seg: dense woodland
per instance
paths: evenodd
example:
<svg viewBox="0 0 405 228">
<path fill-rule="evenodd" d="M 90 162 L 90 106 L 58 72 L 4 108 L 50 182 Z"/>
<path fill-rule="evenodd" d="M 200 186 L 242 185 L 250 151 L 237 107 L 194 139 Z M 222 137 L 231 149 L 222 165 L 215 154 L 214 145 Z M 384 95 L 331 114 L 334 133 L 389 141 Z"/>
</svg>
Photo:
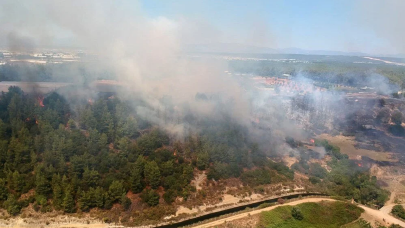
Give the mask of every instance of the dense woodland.
<svg viewBox="0 0 405 228">
<path fill-rule="evenodd" d="M 307 63 L 293 62 L 265 61 L 267 60 L 257 61 L 249 60 L 234 60 L 229 62 L 229 67 L 231 71 L 239 73 L 253 74 L 263 76 L 273 77 L 274 76 L 280 76 L 283 74 L 289 74 L 293 76 L 301 75 L 318 82 L 336 84 L 340 84 L 348 86 L 370 86 L 370 84 L 375 84 L 385 77 L 389 79 L 389 81 L 400 86 L 404 83 L 405 77 L 405 69 L 403 66 L 399 66 L 384 64 L 363 64 L 344 61 L 313 61 Z"/>
<path fill-rule="evenodd" d="M 220 118 L 211 119 L 195 116 L 191 113 L 183 117 L 183 121 L 193 125 L 198 131 L 189 133 L 182 139 L 177 138 L 165 131 L 158 125 L 152 123 L 136 114 L 135 106 L 144 104 L 122 100 L 114 95 L 102 96 L 90 101 L 86 98 L 72 102 L 55 92 L 45 96 L 38 94 L 27 94 L 17 87 L 10 87 L 9 92 L 0 95 L 0 188 L 0 205 L 12 215 L 20 214 L 21 209 L 31 204 L 35 210 L 43 212 L 55 210 L 71 213 L 78 212 L 86 212 L 93 208 L 108 210 L 117 204 L 124 212 L 133 210 L 133 201 L 128 197 L 131 193 L 139 195 L 144 207 L 153 208 L 159 205 L 171 205 L 178 196 L 187 201 L 197 190 L 190 184 L 196 170 L 207 170 L 208 180 L 219 180 L 237 177 L 246 185 L 253 187 L 285 181 L 294 180 L 294 170 L 308 175 L 311 183 L 331 195 L 336 195 L 379 207 L 387 200 L 389 194 L 377 185 L 375 177 L 370 177 L 367 169 L 350 160 L 335 147 L 323 141 L 315 142 L 324 148 L 332 158 L 328 165 L 333 169 L 329 172 L 319 165 L 307 163 L 310 158 L 320 158 L 319 154 L 302 148 L 291 138 L 287 138 L 286 142 L 299 151 L 299 162 L 293 165 L 291 169 L 282 164 L 268 159 L 270 148 L 264 148 L 249 136 L 249 130 L 235 121 L 226 113 L 219 113 Z M 32 80 L 47 81 L 55 81 L 54 75 L 48 69 L 33 65 L 34 72 L 49 72 Z M 20 73 L 13 69 L 17 75 L 12 76 L 3 66 L 0 71 L 0 78 L 6 79 L 27 80 L 16 76 L 23 72 L 28 73 L 23 69 Z M 207 102 L 207 98 L 197 92 L 196 99 Z M 387 119 L 382 111 L 379 118 L 383 122 Z"/>
<path fill-rule="evenodd" d="M 336 56 L 332 58 L 329 56 L 317 56 L 293 55 L 284 57 L 298 59 L 298 62 L 287 62 L 262 60 L 258 61 L 252 60 L 232 60 L 228 61 L 228 68 L 231 72 L 251 74 L 270 77 L 285 74 L 289 74 L 293 76 L 302 75 L 317 82 L 335 84 L 340 84 L 350 86 L 369 86 L 377 83 L 385 77 L 391 82 L 400 86 L 405 82 L 405 67 L 375 62 L 373 64 L 357 63 L 366 60 L 360 57 Z M 115 79 L 112 71 L 93 60 L 88 63 L 83 63 L 79 62 L 58 64 L 48 64 L 44 65 L 24 63 L 9 63 L 4 65 L 0 65 L 0 81 L 27 81 L 80 82 L 85 84 L 96 79 Z M 276 59 L 281 57 L 274 56 Z M 399 61 L 395 59 L 391 61 Z"/>
<path fill-rule="evenodd" d="M 196 190 L 190 183 L 195 169 L 208 170 L 208 178 L 216 180 L 233 177 L 241 177 L 244 183 L 253 186 L 272 183 L 275 176 L 279 179 L 293 179 L 293 172 L 285 166 L 267 159 L 256 144 L 247 139 L 245 129 L 230 120 L 217 122 L 204 120 L 199 133 L 191 134 L 182 142 L 172 138 L 162 130 L 135 115 L 132 106 L 115 97 L 101 98 L 93 102 L 87 102 L 72 110 L 65 98 L 54 92 L 44 98 L 40 95 L 26 94 L 17 87 L 10 87 L 9 92 L 1 94 L 0 103 L 0 161 L 2 169 L 0 171 L 0 204 L 12 215 L 18 214 L 22 208 L 32 203 L 35 209 L 44 212 L 54 210 L 61 210 L 65 212 L 88 211 L 92 208 L 109 209 L 118 202 L 125 211 L 131 209 L 131 200 L 126 196 L 128 192 L 139 193 L 143 202 L 151 207 L 161 204 L 171 204 L 178 195 L 186 200 Z"/>
<path fill-rule="evenodd" d="M 13 62 L 2 65 L 0 65 L 0 81 L 19 81 L 42 82 L 70 82 L 87 84 L 87 83 L 97 79 L 113 79 L 113 73 L 102 64 L 99 64 L 94 60 L 87 62 L 68 62 L 61 64 L 37 64 L 21 62 Z"/>
</svg>

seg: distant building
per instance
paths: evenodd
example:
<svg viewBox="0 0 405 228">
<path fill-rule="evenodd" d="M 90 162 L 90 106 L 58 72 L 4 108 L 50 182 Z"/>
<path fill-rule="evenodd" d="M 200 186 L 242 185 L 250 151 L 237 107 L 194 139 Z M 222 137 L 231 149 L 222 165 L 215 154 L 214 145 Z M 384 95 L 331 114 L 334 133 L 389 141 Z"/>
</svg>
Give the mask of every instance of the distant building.
<svg viewBox="0 0 405 228">
<path fill-rule="evenodd" d="M 286 79 L 290 79 L 291 75 L 289 74 L 283 74 L 277 78 Z"/>
<path fill-rule="evenodd" d="M 13 55 L 9 52 L 4 52 L 2 53 L 4 58 L 11 58 L 12 56 Z"/>
</svg>

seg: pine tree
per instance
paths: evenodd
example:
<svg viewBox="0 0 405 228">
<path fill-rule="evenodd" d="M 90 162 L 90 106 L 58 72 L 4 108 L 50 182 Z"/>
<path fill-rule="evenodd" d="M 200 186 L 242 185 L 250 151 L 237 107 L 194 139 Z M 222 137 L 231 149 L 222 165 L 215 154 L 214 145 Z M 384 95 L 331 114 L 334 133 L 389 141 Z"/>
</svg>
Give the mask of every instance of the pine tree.
<svg viewBox="0 0 405 228">
<path fill-rule="evenodd" d="M 113 118 L 111 114 L 108 109 L 106 102 L 100 102 L 100 104 L 96 104 L 95 106 L 95 110 L 97 107 L 98 111 L 96 109 L 96 118 L 98 118 L 98 130 L 102 133 L 106 133 L 110 140 L 113 140 L 114 138 L 115 133 L 114 130 L 114 125 Z"/>
<path fill-rule="evenodd" d="M 69 119 L 67 125 L 69 128 L 70 129 L 76 129 L 76 124 L 74 120 L 73 119 Z"/>
<path fill-rule="evenodd" d="M 87 192 L 82 191 L 80 195 L 80 197 L 78 201 L 78 204 L 81 211 L 86 212 L 90 209 L 91 203 L 90 194 Z"/>
<path fill-rule="evenodd" d="M 140 193 L 143 189 L 144 187 L 141 173 L 139 169 L 135 168 L 136 169 L 131 170 L 130 177 L 130 181 L 131 189 L 133 193 Z"/>
<path fill-rule="evenodd" d="M 122 195 L 120 201 L 121 205 L 123 206 L 125 210 L 128 210 L 132 203 L 130 199 L 127 197 L 125 193 L 123 194 Z"/>
<path fill-rule="evenodd" d="M 66 175 L 63 175 L 61 182 L 61 186 L 63 189 L 67 189 L 68 188 L 70 184 L 69 185 L 69 181 Z"/>
<path fill-rule="evenodd" d="M 208 168 L 209 164 L 209 154 L 206 152 L 202 152 L 197 155 L 197 168 L 201 170 L 206 170 L 204 169 Z"/>
<path fill-rule="evenodd" d="M 41 195 L 46 196 L 51 192 L 51 186 L 49 182 L 44 175 L 43 172 L 38 172 L 36 175 L 36 179 L 35 181 L 36 187 L 35 191 L 37 195 Z"/>
<path fill-rule="evenodd" d="M 141 174 L 145 173 L 144 172 L 145 165 L 146 163 L 146 159 L 143 157 L 145 156 L 139 155 L 136 161 L 135 162 L 135 169 L 138 169 Z"/>
<path fill-rule="evenodd" d="M 8 143 L 8 141 L 6 140 L 0 140 L 0 164 L 2 167 L 7 160 Z M 1 136 L 1 132 L 0 134 Z"/>
<path fill-rule="evenodd" d="M 64 197 L 63 195 L 62 180 L 59 174 L 53 174 L 52 179 L 51 185 L 52 185 L 53 202 L 52 202 L 55 209 L 62 209 L 63 197 Z"/>
<path fill-rule="evenodd" d="M 99 152 L 99 143 L 100 135 L 96 129 L 92 129 L 90 130 L 89 131 L 89 136 L 87 139 L 87 147 L 88 153 L 92 154 L 93 155 L 97 155 Z"/>
<path fill-rule="evenodd" d="M 106 192 L 104 195 L 104 209 L 111 209 L 113 205 L 114 201 L 114 200 L 109 193 L 110 192 Z"/>
<path fill-rule="evenodd" d="M 193 178 L 193 169 L 191 165 L 186 165 L 183 169 L 182 180 L 184 185 L 188 184 Z"/>
<path fill-rule="evenodd" d="M 96 129 L 97 125 L 97 121 L 93 114 L 92 110 L 89 108 L 85 108 L 87 109 L 83 110 L 80 116 L 81 116 L 81 127 L 85 129 Z"/>
<path fill-rule="evenodd" d="M 174 165 L 173 160 L 170 160 L 161 164 L 161 174 L 165 177 L 172 175 L 174 171 Z"/>
<path fill-rule="evenodd" d="M 55 184 L 54 186 L 53 184 L 53 205 L 55 208 L 56 209 L 60 209 L 62 208 L 62 204 L 64 199 L 63 196 L 63 192 L 61 186 L 59 184 Z"/>
<path fill-rule="evenodd" d="M 4 179 L 0 179 L 0 201 L 6 200 L 8 195 L 8 189 L 7 191 L 6 181 Z"/>
<path fill-rule="evenodd" d="M 64 196 L 62 207 L 63 205 L 63 210 L 68 213 L 72 213 L 75 212 L 75 202 L 71 192 L 72 187 L 70 185 L 65 191 L 65 198 Z"/>
<path fill-rule="evenodd" d="M 98 144 L 99 144 L 98 146 L 100 149 L 101 154 L 103 152 L 107 152 L 108 136 L 104 133 L 102 133 L 99 140 Z"/>
<path fill-rule="evenodd" d="M 146 179 L 151 187 L 155 189 L 159 187 L 160 183 L 161 176 L 159 168 L 156 162 L 155 161 L 151 161 L 151 162 L 146 163 L 144 173 Z"/>
<path fill-rule="evenodd" d="M 4 203 L 4 206 L 7 211 L 10 215 L 16 215 L 21 212 L 21 207 L 20 205 L 14 196 L 15 195 L 10 194 L 7 199 Z"/>
<path fill-rule="evenodd" d="M 98 171 L 94 170 L 89 170 L 88 166 L 87 168 L 85 168 L 82 179 L 82 185 L 83 189 L 87 190 L 88 189 L 91 187 L 96 187 L 99 181 L 100 177 Z"/>
<path fill-rule="evenodd" d="M 124 190 L 123 183 L 120 181 L 116 181 L 118 180 L 114 181 L 113 181 L 111 185 L 109 187 L 109 195 L 110 199 L 114 202 L 114 201 L 119 200 L 123 193 L 125 193 L 125 188 Z"/>
<path fill-rule="evenodd" d="M 95 196 L 94 194 L 95 200 L 94 198 L 95 204 L 95 206 L 99 208 L 103 208 L 104 204 L 104 196 L 105 194 L 103 188 L 99 187 L 98 186 L 95 190 Z"/>
<path fill-rule="evenodd" d="M 152 190 L 145 189 L 140 196 L 142 200 L 150 206 L 155 206 L 159 204 L 159 201 L 160 197 L 158 193 L 154 190 L 150 189 Z"/>
<path fill-rule="evenodd" d="M 18 171 L 14 171 L 14 173 L 12 175 L 12 187 L 17 193 L 21 193 L 24 187 L 25 183 L 24 179 L 23 178 Z"/>
<path fill-rule="evenodd" d="M 51 184 L 53 189 L 53 186 L 57 185 L 61 186 L 62 182 L 62 180 L 59 174 L 60 173 L 56 174 L 53 174 Z"/>
</svg>

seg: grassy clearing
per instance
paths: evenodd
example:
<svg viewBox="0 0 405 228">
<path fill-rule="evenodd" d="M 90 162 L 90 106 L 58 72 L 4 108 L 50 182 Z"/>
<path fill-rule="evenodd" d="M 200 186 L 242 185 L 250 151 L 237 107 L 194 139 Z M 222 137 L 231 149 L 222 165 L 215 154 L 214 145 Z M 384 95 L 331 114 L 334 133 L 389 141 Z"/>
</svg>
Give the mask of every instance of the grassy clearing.
<svg viewBox="0 0 405 228">
<path fill-rule="evenodd" d="M 372 226 L 368 222 L 361 218 L 356 221 L 352 223 L 342 226 L 341 228 L 372 228 Z"/>
<path fill-rule="evenodd" d="M 304 203 L 296 206 L 301 212 L 303 216 L 302 220 L 294 219 L 291 214 L 293 206 L 285 206 L 279 207 L 271 211 L 261 213 L 258 227 L 275 228 L 300 228 L 304 227 L 319 228 L 337 228 L 354 221 L 360 217 L 360 215 L 364 210 L 352 204 L 341 202 L 323 202 L 321 203 Z"/>
<path fill-rule="evenodd" d="M 336 136 L 332 136 L 327 134 L 323 134 L 319 135 L 320 140 L 321 139 L 325 139 L 329 141 L 329 143 L 340 148 L 340 152 L 348 155 L 350 159 L 356 159 L 358 155 L 363 156 L 367 156 L 374 160 L 379 161 L 384 161 L 395 162 L 398 160 L 391 158 L 393 157 L 393 153 L 387 152 L 379 152 L 371 150 L 354 148 L 355 142 L 354 137 L 349 137 L 340 135 Z"/>
</svg>

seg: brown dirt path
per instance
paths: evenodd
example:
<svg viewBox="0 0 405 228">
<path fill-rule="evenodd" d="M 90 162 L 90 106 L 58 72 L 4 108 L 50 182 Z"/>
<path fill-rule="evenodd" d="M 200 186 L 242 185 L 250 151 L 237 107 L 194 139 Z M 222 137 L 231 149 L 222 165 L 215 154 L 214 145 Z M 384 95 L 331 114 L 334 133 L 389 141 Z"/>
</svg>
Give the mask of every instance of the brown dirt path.
<svg viewBox="0 0 405 228">
<path fill-rule="evenodd" d="M 307 198 L 305 199 L 299 200 L 283 204 L 284 205 L 277 205 L 265 208 L 252 211 L 239 214 L 229 217 L 221 219 L 204 224 L 194 226 L 194 228 L 203 228 L 214 227 L 223 224 L 227 221 L 237 220 L 238 219 L 242 219 L 248 216 L 256 215 L 264 211 L 269 211 L 274 209 L 280 206 L 287 205 L 295 205 L 303 203 L 311 202 L 332 201 L 337 201 L 329 198 Z M 366 207 L 362 205 L 357 205 L 366 211 L 362 214 L 362 217 L 374 218 L 376 220 L 381 221 L 379 222 L 385 221 L 384 225 L 397 224 L 405 227 L 405 223 L 402 221 L 390 215 L 384 211 L 377 210 Z"/>
</svg>

